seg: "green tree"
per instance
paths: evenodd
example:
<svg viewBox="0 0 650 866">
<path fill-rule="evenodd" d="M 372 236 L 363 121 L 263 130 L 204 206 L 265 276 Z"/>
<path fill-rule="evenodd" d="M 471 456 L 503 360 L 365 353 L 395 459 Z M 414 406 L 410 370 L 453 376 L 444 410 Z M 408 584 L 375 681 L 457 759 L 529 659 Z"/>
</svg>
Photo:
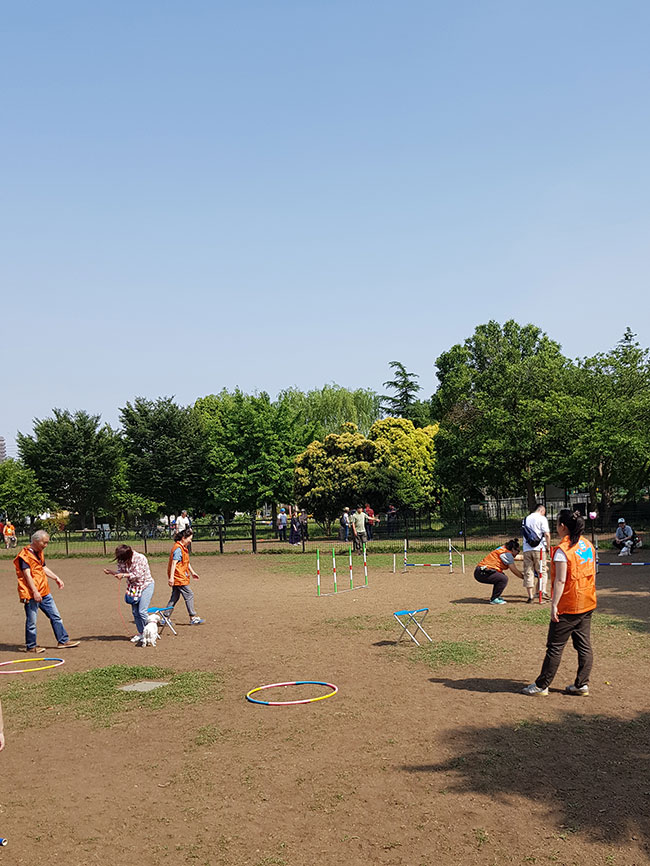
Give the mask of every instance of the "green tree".
<svg viewBox="0 0 650 866">
<path fill-rule="evenodd" d="M 493 321 L 477 327 L 472 337 L 441 355 L 436 362 L 439 386 L 432 400 L 434 414 L 441 420 L 438 440 L 438 472 L 442 485 L 452 492 L 471 496 L 484 487 L 496 497 L 526 491 L 530 509 L 535 506 L 535 490 L 542 487 L 549 474 L 549 455 L 557 451 L 548 414 L 565 387 L 571 364 L 561 353 L 560 346 L 534 325 L 522 326 L 511 320 L 502 326 Z"/>
<path fill-rule="evenodd" d="M 50 500 L 56 501 L 61 507 L 78 513 L 85 526 L 89 517 L 94 527 L 97 514 L 107 507 L 113 477 L 118 468 L 121 451 L 121 442 L 117 433 L 107 424 L 100 425 L 100 416 L 81 411 L 72 413 L 54 408 L 53 417 L 35 421 L 33 435 L 18 434 L 19 453 L 26 466 L 33 471 L 41 487 Z"/>
<path fill-rule="evenodd" d="M 370 389 L 347 389 L 336 384 L 328 384 L 321 388 L 304 392 L 294 388 L 286 389 L 278 394 L 277 404 L 291 413 L 295 413 L 309 438 L 308 441 L 324 438 L 327 434 L 339 431 L 342 424 L 351 422 L 366 436 L 372 425 L 380 416 L 380 396 Z"/>
<path fill-rule="evenodd" d="M 384 395 L 381 399 L 381 409 L 389 416 L 409 419 L 417 426 L 425 426 L 431 423 L 430 408 L 428 404 L 417 399 L 417 394 L 422 390 L 416 379 L 420 378 L 417 374 L 408 372 L 403 364 L 398 361 L 390 361 L 389 366 L 394 372 L 394 378 L 383 383 L 384 387 L 394 390 L 394 395 Z"/>
<path fill-rule="evenodd" d="M 12 459 L 8 459 L 0 463 L 0 510 L 8 515 L 12 520 L 19 521 L 28 516 L 35 516 L 46 510 L 50 504 L 46 495 L 40 486 L 34 472 L 22 463 Z"/>
<path fill-rule="evenodd" d="M 435 441 L 438 431 L 438 424 L 419 428 L 407 419 L 386 418 L 375 422 L 368 437 L 376 446 L 375 456 L 367 478 L 366 496 L 377 508 L 384 508 L 390 504 L 414 509 L 433 506 L 437 497 L 437 489 L 435 477 L 436 457 Z"/>
<path fill-rule="evenodd" d="M 205 487 L 204 480 L 206 464 L 205 432 L 202 426 L 200 415 L 191 407 L 181 407 L 171 398 L 146 399 L 140 397 L 120 410 L 127 466 L 126 479 L 128 491 L 146 500 L 162 503 L 166 514 L 178 513 L 182 508 L 202 510 L 205 500 Z"/>
</svg>

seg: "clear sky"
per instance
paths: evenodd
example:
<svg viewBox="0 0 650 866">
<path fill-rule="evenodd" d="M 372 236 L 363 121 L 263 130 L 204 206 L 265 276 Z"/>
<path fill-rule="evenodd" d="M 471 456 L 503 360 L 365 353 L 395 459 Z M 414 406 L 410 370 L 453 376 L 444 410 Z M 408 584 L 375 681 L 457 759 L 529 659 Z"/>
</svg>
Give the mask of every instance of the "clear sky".
<svg viewBox="0 0 650 866">
<path fill-rule="evenodd" d="M 538 323 L 573 357 L 611 348 L 629 324 L 649 346 L 650 115 L 650 3 L 627 0 L 452 0 L 135 0 L 4 0 L 0 61 L 2 88 L 0 251 L 3 377 L 0 428 L 14 454 L 13 437 L 56 407 L 94 411 L 116 424 L 119 406 L 135 396 L 174 395 L 183 404 L 227 386 L 272 393 L 292 384 L 307 389 L 329 382 L 381 390 L 393 358 L 420 374 L 425 396 L 434 391 L 434 358 L 490 318 Z"/>
</svg>

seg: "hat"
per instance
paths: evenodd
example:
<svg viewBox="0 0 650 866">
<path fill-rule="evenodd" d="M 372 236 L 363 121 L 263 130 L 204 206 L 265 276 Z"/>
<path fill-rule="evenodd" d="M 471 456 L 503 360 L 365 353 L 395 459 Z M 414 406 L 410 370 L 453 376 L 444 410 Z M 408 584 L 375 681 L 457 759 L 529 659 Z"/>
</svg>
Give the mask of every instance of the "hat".
<svg viewBox="0 0 650 866">
<path fill-rule="evenodd" d="M 618 519 L 618 523 L 625 523 L 625 519 L 622 517 Z"/>
<path fill-rule="evenodd" d="M 282 508 L 280 509 L 281 513 L 285 513 L 285 508 Z"/>
</svg>

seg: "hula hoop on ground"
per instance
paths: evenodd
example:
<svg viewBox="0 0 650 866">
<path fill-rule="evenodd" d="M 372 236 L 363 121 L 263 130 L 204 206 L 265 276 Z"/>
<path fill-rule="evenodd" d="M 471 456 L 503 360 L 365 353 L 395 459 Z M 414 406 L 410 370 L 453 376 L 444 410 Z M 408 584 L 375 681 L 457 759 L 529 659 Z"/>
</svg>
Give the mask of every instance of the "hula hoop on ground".
<svg viewBox="0 0 650 866">
<path fill-rule="evenodd" d="M 246 695 L 246 699 L 253 703 L 271 706 L 285 706 L 301 704 L 305 704 L 329 698 L 338 693 L 338 688 L 336 685 L 321 681 L 292 681 L 265 685 L 251 689 Z M 278 687 L 302 685 L 304 684 L 312 684 L 324 686 L 334 690 L 326 694 L 312 698 L 300 700 L 288 701 L 265 701 L 252 698 L 251 695 L 260 691 Z"/>
<path fill-rule="evenodd" d="M 6 675 L 45 670 L 57 667 L 65 663 L 64 659 L 56 658 L 41 658 L 36 661 L 43 661 L 56 662 L 56 664 L 45 665 L 40 667 L 2 671 L 0 669 L 0 675 Z M 28 662 L 28 659 L 19 659 L 0 663 L 0 667 L 10 665 L 24 663 Z"/>
</svg>

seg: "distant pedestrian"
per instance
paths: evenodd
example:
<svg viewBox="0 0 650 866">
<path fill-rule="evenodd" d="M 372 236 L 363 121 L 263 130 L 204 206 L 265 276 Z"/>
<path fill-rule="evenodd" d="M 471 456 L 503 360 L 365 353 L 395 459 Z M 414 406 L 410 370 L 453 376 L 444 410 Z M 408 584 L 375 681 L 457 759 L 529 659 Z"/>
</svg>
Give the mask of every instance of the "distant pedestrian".
<svg viewBox="0 0 650 866">
<path fill-rule="evenodd" d="M 489 604 L 501 605 L 507 602 L 501 597 L 508 583 L 508 578 L 504 572 L 509 570 L 522 580 L 524 576 L 514 564 L 515 556 L 519 554 L 520 546 L 518 539 L 512 539 L 491 552 L 479 562 L 474 572 L 475 581 L 485 584 L 490 584 L 494 587 Z"/>
<path fill-rule="evenodd" d="M 46 565 L 43 551 L 49 542 L 49 534 L 43 530 L 38 530 L 32 535 L 30 545 L 23 548 L 13 561 L 18 581 L 18 592 L 20 600 L 25 609 L 25 634 L 26 652 L 39 654 L 45 652 L 45 648 L 37 645 L 37 616 L 39 608 L 50 621 L 59 648 L 71 648 L 79 646 L 79 641 L 71 641 L 50 591 L 49 580 L 54 580 L 60 590 L 64 588 L 64 582 Z"/>
<path fill-rule="evenodd" d="M 147 623 L 147 612 L 153 596 L 155 585 L 146 555 L 135 551 L 128 545 L 123 544 L 115 548 L 115 559 L 117 563 L 117 571 L 105 568 L 103 573 L 115 576 L 119 580 L 126 579 L 125 602 L 131 606 L 137 633 L 130 639 L 134 643 L 138 643 L 142 640 L 144 627 Z"/>
<path fill-rule="evenodd" d="M 557 532 L 561 539 L 559 545 L 553 549 L 551 564 L 552 594 L 550 623 L 548 632 L 546 653 L 540 674 L 535 682 L 525 687 L 523 693 L 530 696 L 548 696 L 548 690 L 559 668 L 564 648 L 570 636 L 578 655 L 578 668 L 574 683 L 566 687 L 565 692 L 570 695 L 585 696 L 589 695 L 589 682 L 593 659 L 590 632 L 592 614 L 597 605 L 595 582 L 596 572 L 596 560 L 594 547 L 582 534 L 585 524 L 581 515 L 568 509 L 562 509 L 557 516 Z"/>
<path fill-rule="evenodd" d="M 176 533 L 185 531 L 187 529 L 192 529 L 192 522 L 188 515 L 187 510 L 182 510 L 181 514 L 176 520 L 176 528 L 175 526 Z M 189 553 L 193 552 L 190 544 L 189 543 L 188 548 Z"/>
<path fill-rule="evenodd" d="M 296 511 L 294 510 L 291 516 L 290 527 L 290 536 L 289 540 L 291 545 L 297 545 L 301 543 L 301 533 L 299 517 Z"/>
<path fill-rule="evenodd" d="M 361 554 L 365 545 L 367 544 L 367 536 L 366 527 L 368 518 L 360 504 L 351 518 L 351 522 L 353 534 L 353 540 L 355 553 Z"/>
<path fill-rule="evenodd" d="M 396 531 L 397 527 L 397 521 L 398 513 L 396 507 L 393 505 L 389 505 L 386 516 L 387 524 L 387 533 L 388 537 L 393 537 Z"/>
<path fill-rule="evenodd" d="M 171 551 L 168 563 L 168 584 L 173 588 L 167 606 L 174 608 L 180 597 L 183 597 L 190 619 L 190 625 L 202 624 L 204 620 L 196 612 L 194 605 L 194 594 L 190 587 L 190 578 L 199 580 L 199 576 L 190 565 L 190 557 L 188 548 L 192 539 L 192 529 L 187 529 L 174 535 L 174 545 Z"/>
<path fill-rule="evenodd" d="M 366 528 L 368 541 L 371 541 L 373 536 L 374 530 L 378 525 L 380 521 L 376 516 L 374 511 L 367 502 L 364 509 L 364 513 L 367 515 Z"/>
<path fill-rule="evenodd" d="M 547 600 L 551 597 L 546 593 L 546 555 L 550 554 L 550 531 L 545 506 L 540 502 L 534 511 L 525 518 L 522 523 L 523 545 L 523 564 L 524 586 L 528 595 L 527 603 L 532 603 L 533 599 L 536 575 L 538 580 L 539 590 Z"/>
<path fill-rule="evenodd" d="M 286 542 L 287 538 L 287 519 L 286 512 L 285 508 L 281 508 L 277 518 L 278 540 Z"/>
<path fill-rule="evenodd" d="M 8 518 L 4 525 L 3 530 L 3 536 L 6 547 L 8 549 L 15 547 L 17 543 L 16 532 L 14 526 Z"/>
<path fill-rule="evenodd" d="M 301 532 L 301 536 L 306 542 L 309 538 L 308 531 L 308 515 L 305 509 L 302 509 L 299 516 L 300 526 Z"/>
</svg>

